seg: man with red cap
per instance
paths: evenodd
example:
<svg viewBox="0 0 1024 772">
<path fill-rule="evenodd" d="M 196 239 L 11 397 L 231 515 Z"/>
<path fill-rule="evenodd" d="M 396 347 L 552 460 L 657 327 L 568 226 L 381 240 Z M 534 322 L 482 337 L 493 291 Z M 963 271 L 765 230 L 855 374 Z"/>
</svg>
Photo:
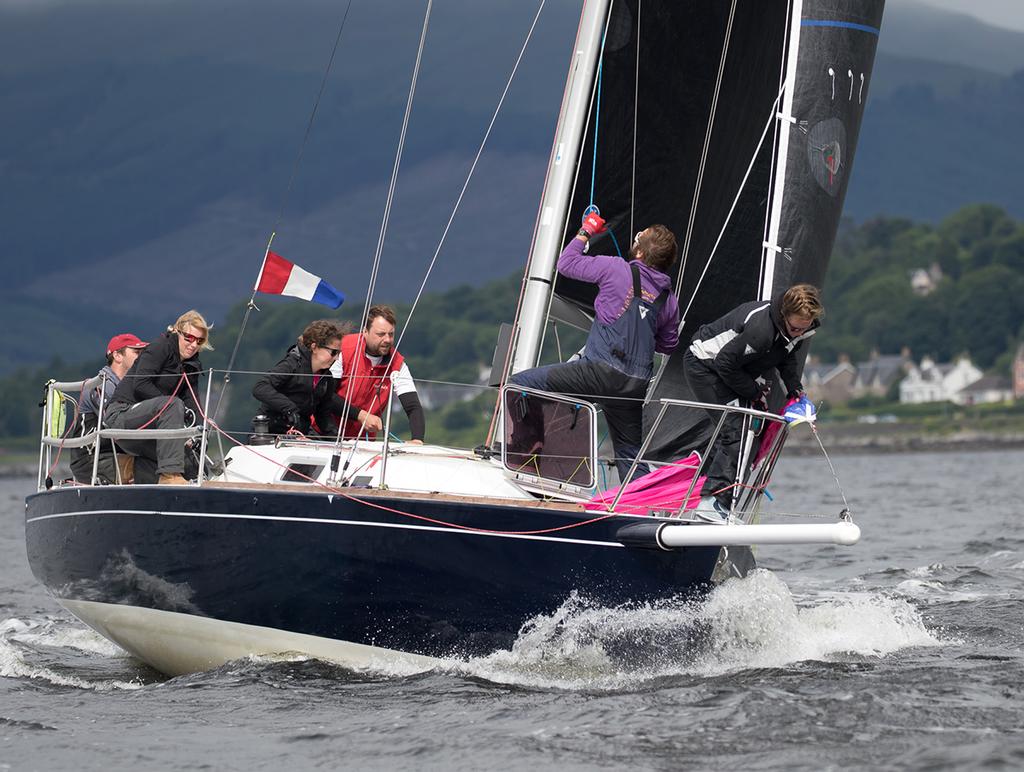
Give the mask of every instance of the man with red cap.
<svg viewBox="0 0 1024 772">
<path fill-rule="evenodd" d="M 121 333 L 111 338 L 107 345 L 106 358 L 107 363 L 94 378 L 90 379 L 83 387 L 79 407 L 84 434 L 96 428 L 97 414 L 100 408 L 101 396 L 104 409 L 109 404 L 115 388 L 137 359 L 141 350 L 148 345 L 132 333 Z M 118 483 L 118 475 L 115 469 L 115 456 L 123 459 L 121 471 L 121 482 L 126 483 L 131 479 L 131 457 L 123 453 L 115 453 L 112 441 L 104 441 L 101 445 L 100 463 L 96 473 L 101 482 Z M 93 467 L 93 447 L 72 449 L 71 470 L 78 482 L 87 483 L 91 482 Z"/>
</svg>

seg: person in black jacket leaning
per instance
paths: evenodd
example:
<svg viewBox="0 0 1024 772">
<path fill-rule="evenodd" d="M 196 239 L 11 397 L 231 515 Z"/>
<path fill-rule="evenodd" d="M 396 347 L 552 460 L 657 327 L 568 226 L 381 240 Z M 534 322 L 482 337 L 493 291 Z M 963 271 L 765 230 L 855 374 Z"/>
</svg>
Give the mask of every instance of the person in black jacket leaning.
<svg viewBox="0 0 1024 772">
<path fill-rule="evenodd" d="M 337 394 L 337 383 L 331 374 L 330 368 L 340 353 L 342 337 L 346 330 L 340 323 L 330 320 L 318 320 L 309 324 L 297 341 L 271 371 L 255 384 L 251 394 L 260 402 L 269 419 L 269 431 L 274 434 L 282 434 L 293 428 L 305 434 L 310 432 L 313 418 L 320 433 L 327 436 L 337 436 L 338 425 L 333 416 L 346 413 L 346 401 Z M 349 407 L 349 414 L 355 416 L 358 411 L 360 421 L 365 420 L 368 428 L 379 431 L 381 427 L 381 418 Z"/>
<path fill-rule="evenodd" d="M 117 429 L 180 429 L 184 427 L 186 407 L 197 417 L 199 413 L 193 394 L 198 394 L 199 377 L 202 367 L 198 355 L 201 350 L 212 350 L 209 340 L 210 326 L 198 311 L 190 310 L 181 315 L 172 327 L 145 348 L 117 386 L 104 413 L 104 422 L 107 427 Z M 129 454 L 155 460 L 159 484 L 187 484 L 184 475 L 184 442 L 180 439 L 128 439 L 118 441 L 118 445 Z"/>
<path fill-rule="evenodd" d="M 683 359 L 685 377 L 695 399 L 705 403 L 751 407 L 764 410 L 771 383 L 764 376 L 777 367 L 790 399 L 802 395 L 803 389 L 799 379 L 797 354 L 804 340 L 813 335 L 824 312 L 818 289 L 808 284 L 797 284 L 771 302 L 757 301 L 742 304 L 717 320 L 702 326 L 695 335 Z M 732 506 L 743 420 L 743 414 L 731 413 L 726 417 L 714 447 L 710 450 L 701 500 L 696 513 L 700 518 L 713 523 L 726 523 Z M 708 411 L 714 425 L 721 416 L 720 411 Z"/>
</svg>

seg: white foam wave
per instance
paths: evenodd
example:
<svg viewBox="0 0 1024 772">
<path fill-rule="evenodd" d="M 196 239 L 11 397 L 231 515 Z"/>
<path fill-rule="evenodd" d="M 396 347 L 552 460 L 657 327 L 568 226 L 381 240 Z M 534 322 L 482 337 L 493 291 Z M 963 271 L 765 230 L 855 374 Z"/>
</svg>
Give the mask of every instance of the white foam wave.
<svg viewBox="0 0 1024 772">
<path fill-rule="evenodd" d="M 941 563 L 936 563 L 928 566 L 921 566 L 907 570 L 907 575 L 916 578 L 926 578 L 932 576 L 938 575 L 946 570 L 946 566 Z"/>
<path fill-rule="evenodd" d="M 707 655 L 695 664 L 695 672 L 709 675 L 741 669 L 783 667 L 806 661 L 826 661 L 842 656 L 880 657 L 908 647 L 940 645 L 941 641 L 928 631 L 916 609 L 906 601 L 872 592 L 832 592 L 808 599 L 798 606 L 786 585 L 771 572 L 758 570 L 743 580 L 726 582 L 710 595 L 701 613 L 714 632 Z"/>
<path fill-rule="evenodd" d="M 789 666 L 802 661 L 825 661 L 852 656 L 880 657 L 908 647 L 941 645 L 941 641 L 926 628 L 918 612 L 908 601 L 871 592 L 834 592 L 796 602 L 788 587 L 772 573 L 761 569 L 742 580 L 731 580 L 716 588 L 703 601 L 678 601 L 621 608 L 601 608 L 573 595 L 554 614 L 538 617 L 525 626 L 512 648 L 461 665 L 469 673 L 492 680 L 539 687 L 618 689 L 656 678 L 675 675 L 711 676 L 748 669 Z"/>
<path fill-rule="evenodd" d="M 368 673 L 385 677 L 403 678 L 421 674 L 433 668 L 420 661 L 415 661 L 398 652 L 393 656 L 370 657 L 360 666 L 343 665 L 327 660 L 320 660 L 333 666 L 345 669 L 355 673 Z M 238 661 L 244 666 L 249 664 L 256 665 L 288 663 L 299 663 L 318 660 L 314 656 L 297 652 L 282 652 L 269 654 L 252 654 Z"/>
<path fill-rule="evenodd" d="M 55 624 L 42 625 L 38 630 L 32 629 L 18 633 L 14 638 L 26 643 L 50 647 L 71 648 L 87 653 L 113 658 L 130 657 L 122 648 L 88 628 Z"/>
<path fill-rule="evenodd" d="M 949 589 L 940 581 L 924 581 L 916 579 L 909 579 L 901 582 L 897 585 L 897 589 L 901 594 L 914 598 L 931 602 L 940 601 L 946 603 L 969 602 L 984 598 L 991 597 L 991 593 L 977 592 L 967 592 Z"/>
<path fill-rule="evenodd" d="M 124 651 L 90 630 L 62 625 L 48 621 L 43 623 L 12 618 L 0 622 L 0 677 L 41 679 L 56 685 L 100 691 L 117 690 L 134 690 L 143 687 L 140 682 L 114 680 L 91 681 L 58 672 L 52 668 L 34 664 L 26 659 L 24 650 L 15 643 L 56 648 L 74 648 L 84 652 L 113 657 L 127 657 Z"/>
<path fill-rule="evenodd" d="M 978 564 L 980 569 L 987 570 L 1018 570 L 1024 567 L 1024 561 L 1018 562 L 1020 552 L 1016 550 L 999 550 L 982 558 Z"/>
</svg>

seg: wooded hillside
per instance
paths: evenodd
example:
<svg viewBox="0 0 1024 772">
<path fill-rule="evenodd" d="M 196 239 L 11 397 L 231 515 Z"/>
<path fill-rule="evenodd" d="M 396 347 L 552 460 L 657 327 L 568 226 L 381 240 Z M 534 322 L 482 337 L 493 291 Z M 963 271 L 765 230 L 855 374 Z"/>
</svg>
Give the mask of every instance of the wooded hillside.
<svg viewBox="0 0 1024 772">
<path fill-rule="evenodd" d="M 893 355 L 908 346 L 916 359 L 927 354 L 944 362 L 966 351 L 980 367 L 1005 373 L 1017 345 L 1024 340 L 1024 225 L 993 205 L 968 206 L 936 225 L 895 218 L 881 218 L 843 228 L 835 246 L 825 290 L 826 317 L 821 332 L 815 336 L 811 351 L 827 361 L 845 353 L 855 360 L 866 358 L 871 350 Z M 520 273 L 476 287 L 464 286 L 424 296 L 400 345 L 415 378 L 429 390 L 447 383 L 475 384 L 491 362 L 500 323 L 512 321 L 521 281 Z M 328 309 L 293 299 L 260 297 L 248 324 L 234 369 L 253 373 L 265 371 L 280 359 L 309 321 L 332 315 Z M 61 350 L 45 368 L 24 368 L 0 381 L 5 398 L 0 405 L 0 437 L 28 437 L 38 432 L 38 404 L 46 378 L 79 378 L 94 374 L 103 363 L 101 355 L 81 357 Z M 472 444 L 482 441 L 480 425 L 493 404 L 494 394 L 476 389 L 473 401 L 452 402 L 428 416 L 428 439 L 438 442 Z M 248 395 L 257 376 L 243 373 L 233 377 L 223 425 L 243 433 L 258 404 Z M 217 349 L 202 356 L 204 366 L 222 370 L 227 366 L 245 308 L 240 305 L 232 310 L 225 325 L 216 327 L 211 336 Z M 581 333 L 560 328 L 559 340 L 548 334 L 546 361 L 553 361 L 559 343 L 564 359 L 583 342 Z M 918 268 L 931 273 L 935 288 L 927 294 L 914 293 L 911 276 Z M 340 317 L 356 325 L 361 318 L 361 304 L 351 302 L 340 308 Z M 409 314 L 410 304 L 395 304 L 402 329 Z M 156 326 L 135 332 L 147 340 L 162 331 Z"/>
</svg>

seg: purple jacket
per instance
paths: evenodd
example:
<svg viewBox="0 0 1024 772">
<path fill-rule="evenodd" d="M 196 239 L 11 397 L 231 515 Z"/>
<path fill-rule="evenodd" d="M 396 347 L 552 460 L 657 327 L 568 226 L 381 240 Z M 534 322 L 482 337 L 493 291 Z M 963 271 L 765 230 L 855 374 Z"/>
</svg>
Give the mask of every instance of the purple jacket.
<svg viewBox="0 0 1024 772">
<path fill-rule="evenodd" d="M 623 314 L 632 298 L 632 279 L 630 262 L 617 256 L 587 255 L 583 253 L 584 243 L 580 238 L 573 238 L 561 253 L 557 265 L 558 272 L 569 278 L 597 284 L 599 289 L 594 305 L 597 319 L 605 324 L 611 324 Z M 657 353 L 671 354 L 678 345 L 679 310 L 676 296 L 671 291 L 671 281 L 670 277 L 648 266 L 641 261 L 635 261 L 640 267 L 642 293 L 651 303 L 667 288 L 670 292 L 659 314 L 655 344 Z"/>
</svg>

